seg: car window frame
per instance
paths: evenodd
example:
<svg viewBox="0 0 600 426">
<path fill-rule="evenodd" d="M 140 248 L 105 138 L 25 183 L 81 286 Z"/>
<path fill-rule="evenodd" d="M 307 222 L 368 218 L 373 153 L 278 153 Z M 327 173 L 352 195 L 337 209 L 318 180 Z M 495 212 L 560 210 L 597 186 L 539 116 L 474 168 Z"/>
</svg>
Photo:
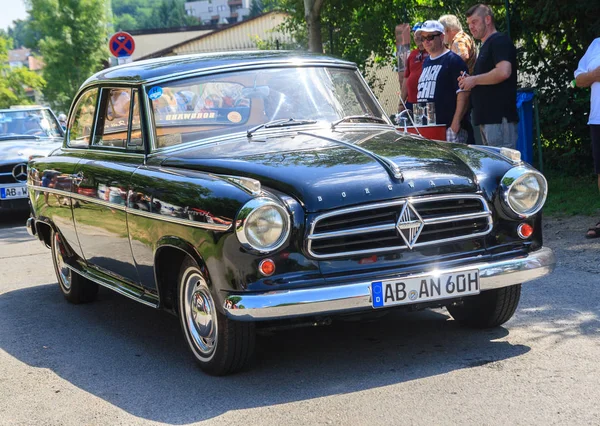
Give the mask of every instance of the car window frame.
<svg viewBox="0 0 600 426">
<path fill-rule="evenodd" d="M 66 147 L 73 149 L 89 149 L 95 130 L 97 118 L 98 105 L 100 98 L 99 93 L 100 89 L 97 85 L 92 87 L 89 87 L 82 91 L 77 97 L 74 102 L 70 112 L 67 124 L 67 129 L 65 133 Z M 96 91 L 96 101 L 94 107 L 90 136 L 87 144 L 71 144 L 71 131 L 75 118 L 75 114 L 84 96 L 92 91 Z"/>
<path fill-rule="evenodd" d="M 94 126 L 94 132 L 91 143 L 89 145 L 89 149 L 96 151 L 145 155 L 147 151 L 147 141 L 144 123 L 144 111 L 142 103 L 139 97 L 143 88 L 137 85 L 106 84 L 98 86 L 99 94 L 97 104 L 97 109 Z M 101 118 L 101 110 L 103 102 L 110 91 L 115 89 L 125 89 L 131 91 L 130 100 L 134 100 L 134 94 L 136 92 L 139 104 L 138 109 L 140 117 L 140 126 L 142 145 L 131 145 L 132 120 L 133 116 L 134 102 L 130 102 L 128 114 L 128 118 L 126 142 L 123 147 L 119 146 L 101 145 L 92 143 L 96 138 L 104 135 L 104 127 L 99 125 Z"/>
</svg>

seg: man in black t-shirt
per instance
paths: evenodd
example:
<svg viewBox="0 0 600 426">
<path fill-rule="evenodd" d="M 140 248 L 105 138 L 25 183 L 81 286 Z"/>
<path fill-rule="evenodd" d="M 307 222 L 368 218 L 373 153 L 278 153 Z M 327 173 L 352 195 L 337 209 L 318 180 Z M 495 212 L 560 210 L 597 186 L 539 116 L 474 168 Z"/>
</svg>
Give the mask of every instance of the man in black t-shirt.
<svg viewBox="0 0 600 426">
<path fill-rule="evenodd" d="M 430 20 L 425 22 L 418 31 L 423 39 L 423 44 L 429 55 L 423 62 L 423 69 L 418 84 L 417 102 L 435 102 L 436 123 L 447 125 L 446 137 L 448 141 L 465 143 L 470 141 L 471 126 L 466 113 L 468 109 L 469 92 L 458 88 L 458 77 L 469 70 L 461 57 L 446 48 L 443 43 L 444 39 L 444 27 L 437 21 Z"/>
<path fill-rule="evenodd" d="M 488 5 L 479 4 L 470 8 L 466 13 L 469 28 L 474 38 L 480 40 L 482 44 L 474 69 L 474 75 L 459 78 L 459 86 L 464 90 L 470 90 L 474 125 L 479 125 L 484 145 L 506 147 L 515 149 L 518 132 L 517 126 L 518 118 L 516 104 L 517 70 L 516 49 L 509 37 L 496 31 L 493 13 Z"/>
</svg>

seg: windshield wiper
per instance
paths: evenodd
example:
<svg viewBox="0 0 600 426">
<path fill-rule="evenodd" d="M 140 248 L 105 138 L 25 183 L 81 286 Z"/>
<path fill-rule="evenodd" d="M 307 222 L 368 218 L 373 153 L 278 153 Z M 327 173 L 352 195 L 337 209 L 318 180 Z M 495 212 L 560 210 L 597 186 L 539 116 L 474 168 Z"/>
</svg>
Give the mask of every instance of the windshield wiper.
<svg viewBox="0 0 600 426">
<path fill-rule="evenodd" d="M 247 137 L 251 138 L 253 133 L 262 128 L 266 128 L 285 127 L 295 125 L 314 124 L 318 121 L 315 120 L 303 119 L 285 118 L 287 119 L 282 119 L 274 120 L 258 125 L 252 128 L 247 130 Z"/>
<path fill-rule="evenodd" d="M 375 121 L 376 122 L 385 124 L 389 124 L 385 119 L 378 117 L 370 115 L 354 115 L 350 116 L 346 116 L 338 120 L 331 123 L 331 128 L 332 130 L 339 124 L 346 121 L 357 120 Z"/>
</svg>

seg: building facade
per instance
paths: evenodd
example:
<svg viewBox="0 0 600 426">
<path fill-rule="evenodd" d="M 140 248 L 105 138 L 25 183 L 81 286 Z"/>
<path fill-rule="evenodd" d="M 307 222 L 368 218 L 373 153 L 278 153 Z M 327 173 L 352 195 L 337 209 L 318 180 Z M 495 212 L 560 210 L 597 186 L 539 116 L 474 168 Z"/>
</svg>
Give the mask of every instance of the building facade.
<svg viewBox="0 0 600 426">
<path fill-rule="evenodd" d="M 220 24 L 241 22 L 246 17 L 250 14 L 250 0 L 201 0 L 186 2 L 185 5 L 186 13 L 197 18 L 204 24 Z"/>
</svg>

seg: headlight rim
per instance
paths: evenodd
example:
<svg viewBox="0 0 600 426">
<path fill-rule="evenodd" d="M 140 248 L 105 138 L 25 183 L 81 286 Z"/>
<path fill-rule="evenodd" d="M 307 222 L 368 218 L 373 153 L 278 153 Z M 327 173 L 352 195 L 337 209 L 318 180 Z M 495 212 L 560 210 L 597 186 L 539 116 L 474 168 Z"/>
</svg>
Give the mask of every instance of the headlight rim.
<svg viewBox="0 0 600 426">
<path fill-rule="evenodd" d="M 274 252 L 283 246 L 287 241 L 291 231 L 291 219 L 290 214 L 283 204 L 276 201 L 270 198 L 260 197 L 249 201 L 240 209 L 236 218 L 236 235 L 242 247 L 248 252 L 260 254 L 266 254 Z M 280 212 L 284 222 L 284 230 L 274 244 L 266 247 L 260 247 L 256 246 L 249 241 L 246 235 L 246 224 L 249 217 L 257 210 L 267 206 L 273 207 Z"/>
<path fill-rule="evenodd" d="M 543 174 L 536 170 L 522 166 L 518 166 L 510 169 L 501 179 L 502 195 L 503 204 L 504 204 L 510 213 L 518 219 L 528 219 L 541 211 L 547 199 L 548 187 L 547 181 Z M 537 206 L 532 211 L 524 213 L 516 210 L 512 205 L 510 201 L 510 192 L 514 187 L 518 183 L 530 175 L 532 175 L 537 178 L 539 183 L 541 183 L 541 192 L 537 202 Z M 513 180 L 507 184 L 506 180 L 511 179 Z"/>
</svg>

